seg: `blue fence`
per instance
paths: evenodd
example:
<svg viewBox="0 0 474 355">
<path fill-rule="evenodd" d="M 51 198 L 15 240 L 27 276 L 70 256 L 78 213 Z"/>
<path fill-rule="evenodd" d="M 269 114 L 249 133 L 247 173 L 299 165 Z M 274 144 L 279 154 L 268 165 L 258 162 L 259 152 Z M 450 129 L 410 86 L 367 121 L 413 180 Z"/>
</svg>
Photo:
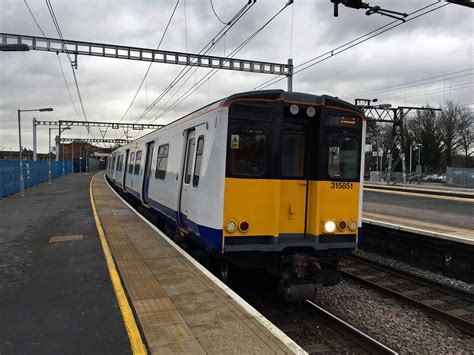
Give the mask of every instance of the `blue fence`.
<svg viewBox="0 0 474 355">
<path fill-rule="evenodd" d="M 15 193 L 20 192 L 20 185 L 19 181 L 20 173 L 19 160 L 0 160 L 0 197 L 4 197 Z M 49 161 L 37 161 L 23 160 L 23 172 L 25 189 L 38 184 L 49 181 L 48 180 Z M 51 161 L 51 175 L 53 179 L 62 176 L 63 162 Z M 71 159 L 64 161 L 65 174 L 71 173 L 72 165 Z"/>
</svg>

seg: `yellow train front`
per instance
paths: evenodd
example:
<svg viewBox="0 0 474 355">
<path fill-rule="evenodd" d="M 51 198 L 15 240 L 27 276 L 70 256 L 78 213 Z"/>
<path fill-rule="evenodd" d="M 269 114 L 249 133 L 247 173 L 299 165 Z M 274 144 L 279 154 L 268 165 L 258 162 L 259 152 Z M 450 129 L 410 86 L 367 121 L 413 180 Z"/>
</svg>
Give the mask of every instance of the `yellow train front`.
<svg viewBox="0 0 474 355">
<path fill-rule="evenodd" d="M 335 285 L 340 279 L 337 269 L 338 260 L 341 254 L 350 253 L 357 245 L 361 216 L 363 169 L 362 150 L 365 134 L 364 116 L 358 108 L 334 97 L 276 91 L 254 95 L 248 93 L 231 96 L 223 106 L 228 108 L 228 127 L 222 248 L 224 258 L 231 263 L 247 268 L 265 268 L 280 276 L 280 290 L 287 300 L 299 300 L 313 297 L 319 287 Z"/>
</svg>

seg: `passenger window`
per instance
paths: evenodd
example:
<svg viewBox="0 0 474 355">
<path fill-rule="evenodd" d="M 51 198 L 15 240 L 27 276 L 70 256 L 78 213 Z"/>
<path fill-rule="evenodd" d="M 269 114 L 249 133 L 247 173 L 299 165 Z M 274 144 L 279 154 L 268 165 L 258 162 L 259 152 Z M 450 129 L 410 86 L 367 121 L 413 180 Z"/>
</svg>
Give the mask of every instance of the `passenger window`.
<svg viewBox="0 0 474 355">
<path fill-rule="evenodd" d="M 303 178 L 305 170 L 305 139 L 304 126 L 291 124 L 286 124 L 283 133 L 282 138 L 281 173 L 282 177 L 293 178 Z"/>
<path fill-rule="evenodd" d="M 328 163 L 328 176 L 335 179 L 357 179 L 358 177 L 359 141 L 354 137 L 347 136 L 342 133 L 332 134 L 329 136 Z"/>
<path fill-rule="evenodd" d="M 123 167 L 124 155 L 120 155 L 119 158 L 119 171 L 121 172 L 123 171 Z"/>
<path fill-rule="evenodd" d="M 134 170 L 134 174 L 137 175 L 139 174 L 140 169 L 140 165 L 141 161 L 142 151 L 138 151 L 136 154 L 135 165 Z"/>
<path fill-rule="evenodd" d="M 157 163 L 156 165 L 155 178 L 160 179 L 165 179 L 166 175 L 167 166 L 169 151 L 169 144 L 165 144 L 167 145 L 163 145 L 159 146 L 158 151 Z"/>
<path fill-rule="evenodd" d="M 115 155 L 112 160 L 112 173 L 113 171 L 114 169 L 115 171 L 115 165 L 116 159 Z"/>
<path fill-rule="evenodd" d="M 195 139 L 193 138 L 189 141 L 187 155 L 186 170 L 185 177 L 185 181 L 183 181 L 187 184 L 189 184 L 191 180 L 192 168 L 192 163 L 194 155 L 195 145 Z"/>
<path fill-rule="evenodd" d="M 128 169 L 128 173 L 131 174 L 133 171 L 134 164 L 135 158 L 135 152 L 134 152 L 132 153 L 131 153 L 130 157 L 130 161 Z"/>
<path fill-rule="evenodd" d="M 243 128 L 235 128 L 231 131 L 230 142 L 230 165 L 229 163 L 230 171 L 233 175 L 248 176 L 260 176 L 264 174 L 265 170 L 266 140 L 265 134 L 262 130 Z"/>
<path fill-rule="evenodd" d="M 200 136 L 198 139 L 197 144 L 196 155 L 194 171 L 193 178 L 193 187 L 198 187 L 200 175 L 202 163 L 202 159 L 204 144 L 204 136 Z"/>
</svg>

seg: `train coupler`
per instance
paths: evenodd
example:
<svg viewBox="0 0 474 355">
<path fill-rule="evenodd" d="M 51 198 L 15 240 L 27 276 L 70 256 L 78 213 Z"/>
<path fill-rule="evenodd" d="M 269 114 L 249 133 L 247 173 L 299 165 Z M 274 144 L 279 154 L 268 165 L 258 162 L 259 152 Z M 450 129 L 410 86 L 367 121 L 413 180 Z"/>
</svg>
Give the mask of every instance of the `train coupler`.
<svg viewBox="0 0 474 355">
<path fill-rule="evenodd" d="M 318 289 L 322 288 L 323 284 L 317 280 L 320 273 L 321 267 L 315 258 L 311 257 L 307 254 L 296 254 L 294 255 L 283 257 L 281 267 L 280 292 L 283 296 L 285 300 L 292 302 L 315 298 Z"/>
</svg>

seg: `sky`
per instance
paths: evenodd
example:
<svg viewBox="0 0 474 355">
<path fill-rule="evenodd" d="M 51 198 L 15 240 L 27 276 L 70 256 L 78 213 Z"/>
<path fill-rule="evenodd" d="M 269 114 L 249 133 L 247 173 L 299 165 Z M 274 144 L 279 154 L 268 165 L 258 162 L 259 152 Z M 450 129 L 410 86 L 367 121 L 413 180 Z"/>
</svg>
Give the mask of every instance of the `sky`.
<svg viewBox="0 0 474 355">
<path fill-rule="evenodd" d="M 474 30 L 474 10 L 453 3 L 414 19 L 360 44 L 327 59 L 294 75 L 293 91 L 333 95 L 353 103 L 355 98 L 378 99 L 378 103 L 408 106 L 439 105 L 448 100 L 474 107 Z M 170 64 L 153 64 L 135 101 L 128 113 L 124 116 L 150 63 L 120 59 L 79 56 L 76 75 L 86 115 L 89 121 L 135 122 L 148 107 L 150 111 L 140 119 L 140 123 L 165 124 L 212 102 L 235 93 L 248 91 L 275 77 L 271 75 L 220 70 L 194 92 L 192 86 L 210 71 L 206 68 L 194 69 L 154 106 L 150 106 L 164 91 L 184 67 Z M 22 112 L 22 138 L 24 147 L 32 148 L 32 117 L 42 120 L 84 120 L 71 68 L 66 55 L 39 51 L 23 52 L 0 52 L 0 150 L 18 150 L 18 131 L 17 110 L 53 107 L 53 112 Z M 291 57 L 297 71 L 302 63 L 334 50 L 342 45 L 395 20 L 375 14 L 367 17 L 365 11 L 340 6 L 339 17 L 333 17 L 333 4 L 328 0 L 296 0 L 288 6 L 246 46 L 234 56 L 238 58 L 284 63 Z M 63 37 L 69 39 L 156 49 L 178 0 L 123 0 L 105 1 L 51 0 Z M 211 0 L 180 0 L 159 49 L 193 53 L 198 53 L 225 25 L 243 6 L 248 0 L 212 0 L 216 14 L 212 11 Z M 258 0 L 212 49 L 211 54 L 225 57 L 262 26 L 287 4 L 285 0 Z M 42 36 L 23 0 L 0 0 L 0 32 L 17 34 Z M 445 4 L 434 0 L 370 0 L 368 4 L 409 14 L 426 6 L 428 11 Z M 26 0 L 39 25 L 47 37 L 58 38 L 46 2 L 42 0 Z M 62 135 L 73 138 L 101 138 L 99 130 L 75 127 Z M 38 126 L 38 151 L 46 153 L 48 149 L 48 126 Z M 124 138 L 124 131 L 109 129 L 105 138 Z M 287 82 L 285 78 L 266 89 L 287 89 Z M 173 103 L 191 89 L 192 94 L 175 107 Z M 61 72 L 60 61 L 64 70 L 67 86 Z M 130 132 L 133 138 L 141 132 Z M 421 12 L 406 17 L 412 18 Z"/>
</svg>

